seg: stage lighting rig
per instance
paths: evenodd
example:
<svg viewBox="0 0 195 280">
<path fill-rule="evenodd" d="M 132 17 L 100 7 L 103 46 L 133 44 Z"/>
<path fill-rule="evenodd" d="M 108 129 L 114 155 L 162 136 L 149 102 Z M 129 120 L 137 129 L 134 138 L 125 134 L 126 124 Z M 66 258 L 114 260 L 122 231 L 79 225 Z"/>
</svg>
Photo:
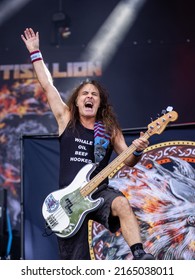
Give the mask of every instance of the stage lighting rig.
<svg viewBox="0 0 195 280">
<path fill-rule="evenodd" d="M 57 45 L 58 45 L 62 44 L 64 39 L 66 39 L 71 35 L 70 24 L 70 18 L 62 9 L 62 5 L 61 0 L 59 0 L 59 10 L 52 15 L 52 44 Z"/>
</svg>

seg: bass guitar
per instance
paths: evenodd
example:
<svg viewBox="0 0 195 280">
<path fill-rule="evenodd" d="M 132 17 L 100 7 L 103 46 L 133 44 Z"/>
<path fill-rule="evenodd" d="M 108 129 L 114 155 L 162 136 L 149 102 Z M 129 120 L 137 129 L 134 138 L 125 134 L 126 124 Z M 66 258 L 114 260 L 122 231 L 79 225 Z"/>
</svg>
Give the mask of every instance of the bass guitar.
<svg viewBox="0 0 195 280">
<path fill-rule="evenodd" d="M 57 236 L 65 238 L 73 236 L 79 230 L 87 213 L 94 211 L 100 206 L 103 200 L 102 197 L 94 200 L 90 197 L 94 190 L 98 187 L 100 183 L 119 168 L 122 163 L 137 149 L 132 143 L 128 148 L 119 155 L 91 180 L 89 179 L 91 174 L 97 166 L 93 163 L 87 164 L 80 170 L 70 185 L 61 189 L 55 191 L 49 194 L 44 200 L 42 208 L 42 213 L 47 225 Z M 178 118 L 178 114 L 174 111 L 170 111 L 148 125 L 148 129 L 143 136 L 146 140 L 154 134 L 161 134 L 164 130 L 169 122 L 173 122 Z"/>
</svg>

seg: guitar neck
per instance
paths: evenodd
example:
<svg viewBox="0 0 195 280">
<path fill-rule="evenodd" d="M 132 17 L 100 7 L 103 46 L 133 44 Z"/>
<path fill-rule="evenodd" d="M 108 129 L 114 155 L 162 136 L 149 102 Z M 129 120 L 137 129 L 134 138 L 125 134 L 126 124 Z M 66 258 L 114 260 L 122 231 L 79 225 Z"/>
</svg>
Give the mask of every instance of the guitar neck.
<svg viewBox="0 0 195 280">
<path fill-rule="evenodd" d="M 136 148 L 132 143 L 129 147 L 118 156 L 109 164 L 108 164 L 106 168 L 105 168 L 101 171 L 91 180 L 80 190 L 81 195 L 84 197 L 88 195 L 105 179 L 115 170 L 116 170 L 118 166 L 120 166 L 136 149 Z M 148 139 L 150 136 L 149 131 L 146 131 L 142 137 L 146 139 Z"/>
</svg>

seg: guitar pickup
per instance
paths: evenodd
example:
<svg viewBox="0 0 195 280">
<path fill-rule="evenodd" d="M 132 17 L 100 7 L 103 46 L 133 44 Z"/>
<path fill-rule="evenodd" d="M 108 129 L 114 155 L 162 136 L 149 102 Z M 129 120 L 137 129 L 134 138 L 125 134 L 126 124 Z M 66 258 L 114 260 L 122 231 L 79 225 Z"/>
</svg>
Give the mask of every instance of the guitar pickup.
<svg viewBox="0 0 195 280">
<path fill-rule="evenodd" d="M 72 209 L 71 209 L 73 205 L 73 204 L 69 198 L 67 198 L 62 200 L 64 210 L 65 208 L 68 213 L 66 214 L 71 215 L 73 213 Z"/>
</svg>

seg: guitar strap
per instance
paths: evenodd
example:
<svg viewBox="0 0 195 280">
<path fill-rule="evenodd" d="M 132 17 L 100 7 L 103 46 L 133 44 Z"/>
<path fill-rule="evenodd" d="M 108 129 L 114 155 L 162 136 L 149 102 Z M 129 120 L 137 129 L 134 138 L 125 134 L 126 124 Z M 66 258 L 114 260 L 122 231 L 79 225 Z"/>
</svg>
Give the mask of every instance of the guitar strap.
<svg viewBox="0 0 195 280">
<path fill-rule="evenodd" d="M 96 121 L 94 125 L 94 153 L 95 163 L 98 164 L 104 157 L 106 153 L 106 149 L 107 149 L 110 143 L 110 138 L 111 138 L 109 134 L 107 133 L 106 132 L 104 125 L 101 121 Z"/>
</svg>

